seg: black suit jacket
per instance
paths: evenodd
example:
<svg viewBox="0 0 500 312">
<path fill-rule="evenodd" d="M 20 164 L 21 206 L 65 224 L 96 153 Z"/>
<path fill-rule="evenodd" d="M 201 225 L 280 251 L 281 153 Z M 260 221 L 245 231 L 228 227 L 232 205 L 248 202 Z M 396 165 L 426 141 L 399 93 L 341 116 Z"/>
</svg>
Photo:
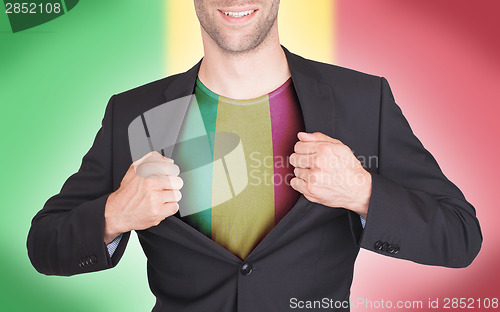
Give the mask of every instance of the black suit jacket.
<svg viewBox="0 0 500 312">
<path fill-rule="evenodd" d="M 480 250 L 482 236 L 474 208 L 465 199 L 459 189 L 444 176 L 435 160 L 414 135 L 396 103 L 386 79 L 331 65 L 303 59 L 284 48 L 308 132 L 318 131 L 340 140 L 351 148 L 359 159 L 373 160 L 367 169 L 372 175 L 372 192 L 366 226 L 363 230 L 358 215 L 342 208 L 333 208 L 310 202 L 303 195 L 282 220 L 243 261 L 175 216 L 168 217 L 157 226 L 136 232 L 148 260 L 148 275 L 150 287 L 157 299 L 154 311 L 290 311 L 290 299 L 311 300 L 326 298 L 342 301 L 349 298 L 354 263 L 360 247 L 390 256 L 425 264 L 453 267 L 464 267 L 470 264 Z M 113 96 L 108 103 L 101 127 L 91 148 L 83 159 L 80 169 L 66 181 L 60 193 L 50 198 L 33 219 L 27 242 L 28 253 L 33 265 L 39 272 L 49 275 L 71 275 L 107 269 L 116 266 L 124 252 L 130 233 L 125 233 L 113 257 L 109 256 L 103 240 L 105 203 L 109 194 L 117 189 L 132 160 L 128 141 L 127 128 L 131 121 L 142 113 L 161 104 L 193 93 L 200 62 L 188 71 Z"/>
</svg>

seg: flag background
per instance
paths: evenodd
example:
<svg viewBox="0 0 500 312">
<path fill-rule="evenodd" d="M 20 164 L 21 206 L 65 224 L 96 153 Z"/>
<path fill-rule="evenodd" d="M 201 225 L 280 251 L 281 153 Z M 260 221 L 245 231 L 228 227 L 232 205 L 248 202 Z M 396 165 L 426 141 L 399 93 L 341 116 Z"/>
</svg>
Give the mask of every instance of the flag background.
<svg viewBox="0 0 500 312">
<path fill-rule="evenodd" d="M 109 1 L 86 0 L 80 2 L 73 10 L 50 22 L 28 30 L 12 34 L 5 11 L 0 12 L 0 83 L 2 162 L 0 226 L 0 311 L 149 311 L 155 302 L 147 284 L 146 260 L 134 233 L 120 264 L 115 269 L 70 277 L 49 277 L 37 273 L 29 262 L 25 245 L 31 219 L 49 197 L 57 193 L 66 179 L 79 168 L 81 159 L 91 146 L 110 96 L 171 74 L 187 70 L 203 55 L 199 30 L 192 1 L 142 1 L 121 0 L 119 4 Z M 423 301 L 425 309 L 429 299 L 439 298 L 442 307 L 445 298 L 471 298 L 478 299 L 498 297 L 500 287 L 498 266 L 500 231 L 496 223 L 499 216 L 497 200 L 500 126 L 497 120 L 500 115 L 500 41 L 499 1 L 493 0 L 405 0 L 318 0 L 310 1 L 286 0 L 281 3 L 279 20 L 282 43 L 291 51 L 306 57 L 386 77 L 399 104 L 415 133 L 436 158 L 445 174 L 460 187 L 469 201 L 476 207 L 484 238 L 482 251 L 470 267 L 459 270 L 426 266 L 389 258 L 362 249 L 357 261 L 351 297 L 352 301 Z M 375 310 L 364 305 L 356 307 L 353 311 Z M 445 312 L 451 309 L 432 309 Z"/>
</svg>

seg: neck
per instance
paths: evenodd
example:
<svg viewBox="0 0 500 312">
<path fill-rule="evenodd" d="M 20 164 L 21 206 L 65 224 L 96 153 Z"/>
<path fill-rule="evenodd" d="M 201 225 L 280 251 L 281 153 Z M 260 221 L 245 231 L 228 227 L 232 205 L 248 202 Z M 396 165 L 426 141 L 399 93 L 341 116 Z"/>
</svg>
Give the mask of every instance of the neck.
<svg viewBox="0 0 500 312">
<path fill-rule="evenodd" d="M 271 34 L 257 47 L 250 51 L 242 53 L 230 53 L 220 48 L 207 34 L 204 34 L 202 29 L 202 35 L 204 47 L 204 56 L 198 74 L 199 79 L 212 91 L 222 96 L 234 99 L 253 99 L 268 93 L 276 89 L 280 86 L 290 77 L 290 73 L 285 53 L 281 47 L 277 32 Z"/>
</svg>

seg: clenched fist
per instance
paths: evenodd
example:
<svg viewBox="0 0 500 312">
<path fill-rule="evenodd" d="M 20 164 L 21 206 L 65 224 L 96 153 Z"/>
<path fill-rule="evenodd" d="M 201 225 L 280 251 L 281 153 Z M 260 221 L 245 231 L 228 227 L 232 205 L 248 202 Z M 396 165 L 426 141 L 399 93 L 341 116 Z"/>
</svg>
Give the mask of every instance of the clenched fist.
<svg viewBox="0 0 500 312">
<path fill-rule="evenodd" d="M 174 164 L 173 160 L 165 157 L 155 151 L 147 154 L 140 159 L 132 163 L 121 182 L 119 189 L 109 195 L 105 208 L 105 223 L 104 240 L 107 245 L 120 234 L 133 230 L 142 230 L 158 225 L 161 221 L 177 212 L 179 208 L 178 202 L 181 198 L 180 190 L 183 185 L 182 179 L 178 176 L 180 172 L 179 167 Z"/>
<path fill-rule="evenodd" d="M 364 169 L 349 147 L 340 141 L 318 132 L 312 133 L 299 132 L 298 137 L 300 141 L 295 144 L 294 152 L 290 157 L 290 163 L 295 167 L 294 171 L 295 177 L 290 181 L 292 188 L 303 194 L 310 201 L 333 207 L 342 207 L 354 211 L 366 219 L 371 192 L 372 181 L 371 174 Z"/>
</svg>

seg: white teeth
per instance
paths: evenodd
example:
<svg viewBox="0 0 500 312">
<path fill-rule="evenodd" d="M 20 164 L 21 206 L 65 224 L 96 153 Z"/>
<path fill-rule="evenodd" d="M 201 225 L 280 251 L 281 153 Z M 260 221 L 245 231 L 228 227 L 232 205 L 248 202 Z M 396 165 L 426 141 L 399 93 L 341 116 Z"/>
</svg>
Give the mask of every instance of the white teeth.
<svg viewBox="0 0 500 312">
<path fill-rule="evenodd" d="M 251 14 L 256 10 L 247 10 L 249 11 L 237 12 L 223 12 L 225 15 L 230 16 L 236 18 L 240 18 L 244 16 L 246 16 Z"/>
</svg>

